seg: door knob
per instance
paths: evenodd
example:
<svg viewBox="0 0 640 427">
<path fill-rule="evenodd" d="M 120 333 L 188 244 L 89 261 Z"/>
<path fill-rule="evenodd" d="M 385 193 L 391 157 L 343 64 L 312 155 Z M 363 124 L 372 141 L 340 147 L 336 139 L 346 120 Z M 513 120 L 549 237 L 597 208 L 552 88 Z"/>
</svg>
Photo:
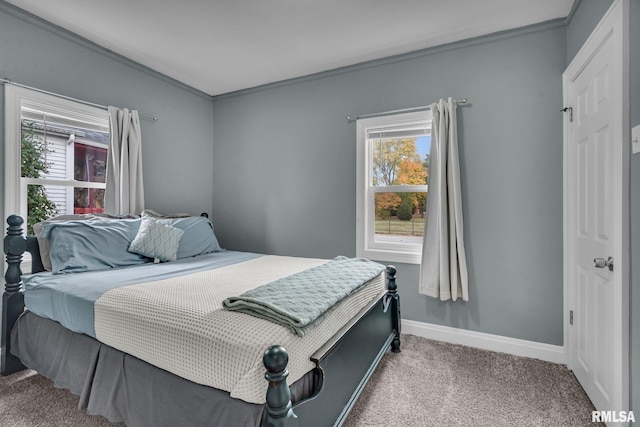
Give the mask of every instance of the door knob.
<svg viewBox="0 0 640 427">
<path fill-rule="evenodd" d="M 611 256 L 607 258 L 609 259 L 599 258 L 594 258 L 594 266 L 597 268 L 603 268 L 608 267 L 609 271 L 613 271 L 614 260 Z"/>
</svg>

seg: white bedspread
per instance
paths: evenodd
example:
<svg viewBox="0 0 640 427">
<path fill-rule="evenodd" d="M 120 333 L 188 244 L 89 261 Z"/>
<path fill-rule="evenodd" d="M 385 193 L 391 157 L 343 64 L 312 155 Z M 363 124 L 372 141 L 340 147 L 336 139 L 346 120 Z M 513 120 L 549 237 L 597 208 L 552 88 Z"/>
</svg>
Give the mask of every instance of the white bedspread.
<svg viewBox="0 0 640 427">
<path fill-rule="evenodd" d="M 275 256 L 265 256 L 216 269 L 174 278 L 117 288 L 104 293 L 95 303 L 95 328 L 97 340 L 191 381 L 230 392 L 231 397 L 254 403 L 264 403 L 267 384 L 261 357 L 269 345 L 278 344 L 286 348 L 290 356 L 288 384 L 292 384 L 315 366 L 308 358 L 346 323 L 385 289 L 384 272 L 337 305 L 320 324 L 303 337 L 297 336 L 285 327 L 249 315 L 225 310 L 221 304 L 224 299 L 292 274 L 323 264 L 328 260 Z"/>
</svg>

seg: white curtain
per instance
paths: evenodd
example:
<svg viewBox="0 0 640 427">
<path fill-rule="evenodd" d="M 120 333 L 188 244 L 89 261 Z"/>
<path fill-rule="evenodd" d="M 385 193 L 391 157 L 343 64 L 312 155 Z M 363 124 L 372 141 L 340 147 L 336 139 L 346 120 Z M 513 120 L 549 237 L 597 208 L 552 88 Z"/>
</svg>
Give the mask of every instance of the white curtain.
<svg viewBox="0 0 640 427">
<path fill-rule="evenodd" d="M 419 285 L 419 293 L 444 300 L 461 298 L 468 302 L 468 279 L 463 234 L 463 225 L 457 135 L 456 102 L 451 98 L 430 105 L 433 118 L 429 164 L 429 171 L 425 229 Z"/>
<path fill-rule="evenodd" d="M 125 214 L 130 213 L 139 214 L 144 208 L 144 194 L 142 172 L 140 123 L 138 112 L 134 110 L 120 109 L 109 105 L 108 110 L 110 117 L 110 140 L 107 164 L 107 174 L 105 196 L 105 212 L 113 214 Z"/>
</svg>

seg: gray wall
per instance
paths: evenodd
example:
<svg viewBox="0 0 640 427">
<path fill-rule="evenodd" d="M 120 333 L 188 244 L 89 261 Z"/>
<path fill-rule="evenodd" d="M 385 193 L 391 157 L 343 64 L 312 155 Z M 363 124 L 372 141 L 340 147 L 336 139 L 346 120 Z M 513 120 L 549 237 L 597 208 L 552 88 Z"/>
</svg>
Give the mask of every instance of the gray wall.
<svg viewBox="0 0 640 427">
<path fill-rule="evenodd" d="M 566 37 L 564 21 L 548 23 L 251 90 L 214 98 L 214 178 L 213 193 L 215 230 L 225 248 L 312 257 L 355 256 L 356 157 L 355 124 L 346 122 L 345 115 L 384 111 L 428 104 L 442 97 L 468 97 L 470 105 L 458 108 L 465 232 L 470 282 L 470 302 L 441 302 L 418 294 L 418 265 L 398 265 L 403 318 L 557 345 L 563 344 L 562 221 L 562 73 L 566 65 Z"/>
<path fill-rule="evenodd" d="M 162 212 L 184 211 L 196 214 L 212 210 L 211 187 L 213 172 L 211 167 L 213 131 L 211 120 L 212 108 L 211 98 L 196 91 L 122 58 L 23 12 L 17 10 L 12 6 L 0 1 L 0 77 L 9 78 L 20 83 L 94 103 L 138 109 L 141 114 L 157 116 L 160 120 L 156 123 L 142 119 L 144 181 L 147 207 Z M 4 92 L 0 89 L 0 164 L 4 165 Z M 3 205 L 4 168 L 0 174 L 0 213 Z"/>
<path fill-rule="evenodd" d="M 567 65 L 573 59 L 581 47 L 605 13 L 609 8 L 614 0 L 574 0 L 574 6 L 568 19 L 566 32 L 567 34 Z"/>
<path fill-rule="evenodd" d="M 630 330 L 631 408 L 637 415 L 640 411 L 640 219 L 640 155 L 632 155 L 630 161 L 630 226 L 631 230 L 630 243 L 631 248 L 630 297 Z M 569 64 L 584 42 L 613 2 L 612 0 L 582 0 L 577 3 L 575 10 L 567 25 L 567 64 Z M 630 127 L 640 125 L 640 0 L 630 0 L 630 32 L 629 36 L 630 48 Z"/>
</svg>

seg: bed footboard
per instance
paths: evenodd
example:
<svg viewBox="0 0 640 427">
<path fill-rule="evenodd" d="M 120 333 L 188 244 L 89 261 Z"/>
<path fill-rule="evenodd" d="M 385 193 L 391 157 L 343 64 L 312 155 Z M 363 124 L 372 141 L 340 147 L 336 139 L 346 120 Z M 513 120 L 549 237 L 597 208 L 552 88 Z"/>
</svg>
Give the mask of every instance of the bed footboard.
<svg viewBox="0 0 640 427">
<path fill-rule="evenodd" d="M 296 426 L 315 427 L 340 426 L 343 422 L 384 355 L 389 348 L 394 352 L 400 352 L 400 309 L 396 281 L 396 268 L 390 265 L 387 269 L 387 291 L 365 309 L 312 356 L 318 375 L 317 388 L 311 397 L 292 405 L 291 394 L 286 381 L 288 356 L 284 348 L 276 345 L 269 348 L 264 354 L 263 361 L 267 372 L 265 376 L 269 383 L 266 399 L 265 414 L 261 427 L 291 427 Z"/>
</svg>

